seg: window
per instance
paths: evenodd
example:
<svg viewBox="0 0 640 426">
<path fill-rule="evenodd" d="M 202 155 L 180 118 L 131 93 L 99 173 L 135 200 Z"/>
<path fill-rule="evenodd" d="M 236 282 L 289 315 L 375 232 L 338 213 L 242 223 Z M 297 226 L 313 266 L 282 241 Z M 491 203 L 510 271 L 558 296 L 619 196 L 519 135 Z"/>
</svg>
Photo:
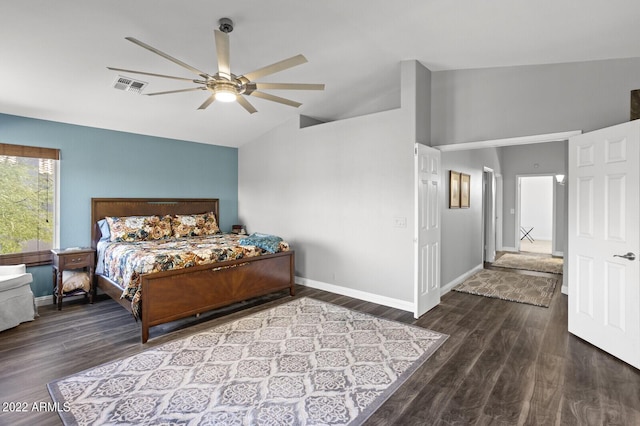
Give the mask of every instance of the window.
<svg viewBox="0 0 640 426">
<path fill-rule="evenodd" d="M 52 262 L 50 250 L 57 243 L 55 222 L 57 177 L 59 150 L 55 149 L 5 144 L 0 144 L 0 264 L 13 264 L 24 263 L 31 267 Z"/>
</svg>

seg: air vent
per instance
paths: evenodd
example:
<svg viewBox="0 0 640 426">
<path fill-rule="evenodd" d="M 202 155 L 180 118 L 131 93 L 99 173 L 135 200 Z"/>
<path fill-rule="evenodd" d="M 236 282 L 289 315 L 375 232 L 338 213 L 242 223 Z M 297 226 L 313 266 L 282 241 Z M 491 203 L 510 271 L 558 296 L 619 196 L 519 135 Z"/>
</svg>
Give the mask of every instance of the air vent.
<svg viewBox="0 0 640 426">
<path fill-rule="evenodd" d="M 119 75 L 115 81 L 113 85 L 114 88 L 120 90 L 128 91 L 140 94 L 147 84 L 146 82 L 135 80 L 129 77 Z"/>
</svg>

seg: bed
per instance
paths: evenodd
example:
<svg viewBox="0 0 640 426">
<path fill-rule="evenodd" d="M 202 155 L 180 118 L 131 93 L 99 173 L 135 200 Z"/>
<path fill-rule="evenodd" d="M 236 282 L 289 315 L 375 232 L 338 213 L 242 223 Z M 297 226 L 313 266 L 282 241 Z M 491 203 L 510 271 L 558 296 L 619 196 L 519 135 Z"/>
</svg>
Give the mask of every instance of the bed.
<svg viewBox="0 0 640 426">
<path fill-rule="evenodd" d="M 140 305 L 141 338 L 143 343 L 148 341 L 150 327 L 162 324 L 260 296 L 288 289 L 289 295 L 294 296 L 294 252 L 290 250 L 273 253 L 177 269 L 139 274 L 141 292 Z M 91 198 L 91 233 L 92 247 L 96 249 L 102 236 L 98 222 L 107 217 L 186 215 L 212 212 L 219 224 L 219 199 L 101 198 Z M 121 297 L 124 290 L 122 286 L 102 273 L 96 273 L 93 291 L 101 290 L 133 314 L 132 301 Z"/>
</svg>

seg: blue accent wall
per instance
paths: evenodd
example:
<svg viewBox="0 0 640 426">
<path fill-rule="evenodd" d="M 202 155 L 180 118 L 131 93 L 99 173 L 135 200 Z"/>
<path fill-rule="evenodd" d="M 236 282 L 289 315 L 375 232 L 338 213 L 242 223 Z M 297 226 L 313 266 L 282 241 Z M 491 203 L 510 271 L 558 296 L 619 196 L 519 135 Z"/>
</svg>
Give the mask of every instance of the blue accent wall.
<svg viewBox="0 0 640 426">
<path fill-rule="evenodd" d="M 220 226 L 223 231 L 230 231 L 231 227 L 238 219 L 238 149 L 232 148 L 142 135 L 0 114 L 0 143 L 59 148 L 61 153 L 60 174 L 60 247 L 90 246 L 90 199 L 96 197 L 141 197 L 220 198 Z M 34 276 L 33 290 L 36 297 L 52 294 L 51 267 L 34 267 L 29 270 Z"/>
</svg>

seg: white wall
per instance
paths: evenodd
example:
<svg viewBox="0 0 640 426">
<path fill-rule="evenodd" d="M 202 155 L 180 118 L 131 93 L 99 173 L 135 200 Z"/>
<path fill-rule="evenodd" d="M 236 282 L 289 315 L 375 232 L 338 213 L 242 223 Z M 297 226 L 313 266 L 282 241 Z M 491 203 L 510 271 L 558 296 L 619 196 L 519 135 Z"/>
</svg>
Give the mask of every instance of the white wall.
<svg viewBox="0 0 640 426">
<path fill-rule="evenodd" d="M 533 228 L 529 234 L 534 240 L 542 240 L 551 241 L 553 228 L 553 215 L 554 177 L 550 176 L 529 176 L 520 178 L 520 225 L 527 230 Z"/>
</svg>

